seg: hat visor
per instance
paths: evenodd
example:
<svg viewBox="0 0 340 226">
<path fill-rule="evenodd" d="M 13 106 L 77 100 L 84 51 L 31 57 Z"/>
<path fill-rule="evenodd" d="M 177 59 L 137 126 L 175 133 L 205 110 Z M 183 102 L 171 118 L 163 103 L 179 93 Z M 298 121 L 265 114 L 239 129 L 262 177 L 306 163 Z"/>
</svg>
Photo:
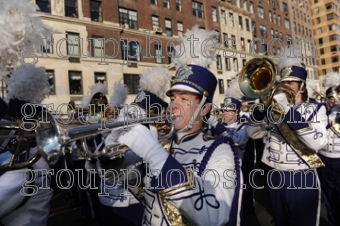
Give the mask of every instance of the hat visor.
<svg viewBox="0 0 340 226">
<path fill-rule="evenodd" d="M 290 76 L 291 77 L 286 77 L 281 79 L 281 82 L 288 81 L 289 81 L 304 82 L 305 82 L 305 81 L 299 78 Z"/>
<path fill-rule="evenodd" d="M 181 84 L 177 84 L 177 85 L 172 86 L 166 93 L 167 96 L 170 96 L 171 92 L 174 91 L 183 91 L 197 94 L 202 95 L 199 91 L 189 86 Z"/>
</svg>

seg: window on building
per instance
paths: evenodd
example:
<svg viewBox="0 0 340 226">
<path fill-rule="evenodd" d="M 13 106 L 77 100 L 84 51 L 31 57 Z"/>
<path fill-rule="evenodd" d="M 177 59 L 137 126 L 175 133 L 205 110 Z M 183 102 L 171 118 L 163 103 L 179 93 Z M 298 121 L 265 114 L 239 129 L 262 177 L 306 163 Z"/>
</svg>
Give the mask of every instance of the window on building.
<svg viewBox="0 0 340 226">
<path fill-rule="evenodd" d="M 252 22 L 252 31 L 255 36 L 256 34 L 256 24 L 253 20 Z"/>
<path fill-rule="evenodd" d="M 266 28 L 264 25 L 260 25 L 260 27 L 261 37 L 266 38 L 267 37 L 267 33 Z"/>
<path fill-rule="evenodd" d="M 95 21 L 102 22 L 103 20 L 102 16 L 102 12 L 101 1 L 97 1 L 91 0 L 90 3 L 90 9 L 91 17 L 91 21 Z"/>
<path fill-rule="evenodd" d="M 250 2 L 250 6 L 249 6 L 251 14 L 252 13 L 254 13 L 253 4 L 253 2 Z"/>
<path fill-rule="evenodd" d="M 243 0 L 243 8 L 246 12 L 247 10 L 247 0 Z"/>
<path fill-rule="evenodd" d="M 213 22 L 217 22 L 217 9 L 215 7 L 211 7 L 212 16 L 212 20 Z"/>
<path fill-rule="evenodd" d="M 248 45 L 247 49 L 248 47 L 247 51 L 249 52 L 252 52 L 252 44 L 251 40 L 248 39 L 247 41 Z"/>
<path fill-rule="evenodd" d="M 331 14 L 327 14 L 327 21 L 335 19 L 335 20 L 339 20 L 339 16 L 338 16 L 334 13 L 329 13 Z"/>
<path fill-rule="evenodd" d="M 140 61 L 140 47 L 138 42 L 126 40 L 121 40 L 121 46 L 122 58 L 123 60 L 134 61 Z"/>
<path fill-rule="evenodd" d="M 82 72 L 80 71 L 70 71 L 68 72 L 69 78 L 69 86 L 70 94 L 73 95 L 82 95 L 83 93 L 82 75 Z"/>
<path fill-rule="evenodd" d="M 281 19 L 280 15 L 278 15 L 277 19 L 277 23 L 280 27 L 281 25 Z"/>
<path fill-rule="evenodd" d="M 221 55 L 217 55 L 216 58 L 216 62 L 217 70 L 222 70 L 222 66 Z"/>
<path fill-rule="evenodd" d="M 77 33 L 67 33 L 66 37 L 67 39 L 66 44 L 67 42 L 67 54 L 71 56 L 79 56 L 80 52 L 79 43 L 79 34 Z"/>
<path fill-rule="evenodd" d="M 224 86 L 224 80 L 222 79 L 218 79 L 219 89 L 219 94 L 224 94 L 225 91 Z"/>
<path fill-rule="evenodd" d="M 221 22 L 222 24 L 226 24 L 226 14 L 224 10 L 221 10 Z"/>
<path fill-rule="evenodd" d="M 107 83 L 106 73 L 104 72 L 94 72 L 94 80 L 95 84 L 99 82 L 101 82 L 106 88 L 106 90 L 108 90 Z"/>
<path fill-rule="evenodd" d="M 121 8 L 119 8 L 119 23 L 127 28 L 136 29 L 138 29 L 137 16 L 137 12 L 132 10 Z"/>
<path fill-rule="evenodd" d="M 235 35 L 231 35 L 232 43 L 232 45 L 233 49 L 237 49 L 236 43 L 236 39 Z"/>
<path fill-rule="evenodd" d="M 269 22 L 272 22 L 272 14 L 270 10 L 268 16 L 269 14 Z"/>
<path fill-rule="evenodd" d="M 267 55 L 268 54 L 267 51 L 267 44 L 261 44 L 262 52 L 263 54 Z"/>
<path fill-rule="evenodd" d="M 318 14 L 319 12 L 319 7 L 316 7 L 314 10 L 314 14 Z"/>
<path fill-rule="evenodd" d="M 51 13 L 51 5 L 50 0 L 36 0 L 36 3 L 40 9 L 41 12 L 50 13 Z"/>
<path fill-rule="evenodd" d="M 203 4 L 198 2 L 192 1 L 192 5 L 193 15 L 194 16 L 201 18 L 203 18 Z"/>
<path fill-rule="evenodd" d="M 243 20 L 242 16 L 240 16 L 238 17 L 239 21 L 239 28 L 242 29 L 243 29 Z"/>
<path fill-rule="evenodd" d="M 323 55 L 324 53 L 324 49 L 322 47 L 320 50 L 320 55 Z"/>
<path fill-rule="evenodd" d="M 42 54 L 47 53 L 52 53 L 53 51 L 53 46 L 54 40 L 52 35 L 50 38 L 44 38 L 43 40 L 44 44 L 41 47 L 41 52 Z"/>
<path fill-rule="evenodd" d="M 151 4 L 157 5 L 157 0 L 151 0 Z"/>
<path fill-rule="evenodd" d="M 288 6 L 287 4 L 283 2 L 283 12 L 284 10 L 285 14 L 288 14 L 289 11 Z"/>
<path fill-rule="evenodd" d="M 224 33 L 223 34 L 223 43 L 225 47 L 228 47 L 228 34 Z"/>
<path fill-rule="evenodd" d="M 249 20 L 250 19 L 245 19 L 246 25 L 246 31 L 250 31 Z"/>
<path fill-rule="evenodd" d="M 290 23 L 288 19 L 285 19 L 285 28 L 290 29 Z"/>
<path fill-rule="evenodd" d="M 316 19 L 316 23 L 319 24 L 321 23 L 321 21 L 320 17 L 317 17 Z"/>
<path fill-rule="evenodd" d="M 274 38 L 274 31 L 275 30 L 271 29 L 271 37 Z"/>
<path fill-rule="evenodd" d="M 229 13 L 229 22 L 230 26 L 234 27 L 234 20 L 233 13 Z"/>
<path fill-rule="evenodd" d="M 183 36 L 183 23 L 181 22 L 177 22 L 177 28 L 178 36 L 181 37 Z"/>
<path fill-rule="evenodd" d="M 239 9 L 240 7 L 240 0 L 236 0 L 236 5 Z"/>
<path fill-rule="evenodd" d="M 241 50 L 244 51 L 245 51 L 245 43 L 244 38 L 241 38 Z"/>
<path fill-rule="evenodd" d="M 276 24 L 277 24 L 277 20 L 276 13 L 274 13 L 273 16 L 273 23 Z"/>
<path fill-rule="evenodd" d="M 238 59 L 237 58 L 233 58 L 233 64 L 235 73 L 236 72 L 238 72 L 239 68 L 238 63 Z"/>
<path fill-rule="evenodd" d="M 231 62 L 230 58 L 225 58 L 226 68 L 226 70 L 230 71 L 231 69 Z"/>
<path fill-rule="evenodd" d="M 322 33 L 322 28 L 320 27 L 321 28 L 317 28 L 317 32 L 315 33 L 320 34 Z"/>
<path fill-rule="evenodd" d="M 173 62 L 173 57 L 175 53 L 175 49 L 172 47 L 167 47 L 168 62 L 169 64 Z"/>
<path fill-rule="evenodd" d="M 77 0 L 66 0 L 64 1 L 65 7 L 65 16 L 70 17 L 78 18 L 77 7 Z"/>
<path fill-rule="evenodd" d="M 181 0 L 176 0 L 176 11 L 179 11 L 180 13 L 181 9 Z"/>
<path fill-rule="evenodd" d="M 104 57 L 105 53 L 104 52 L 104 46 L 105 44 L 104 37 L 97 36 L 93 36 L 92 43 L 93 50 L 92 50 L 94 58 L 95 57 Z"/>
<path fill-rule="evenodd" d="M 159 24 L 159 18 L 156 16 L 152 16 L 152 23 L 153 29 L 154 31 L 158 29 L 160 27 Z"/>
<path fill-rule="evenodd" d="M 264 19 L 264 9 L 262 7 L 258 6 L 258 16 L 263 19 Z"/>
<path fill-rule="evenodd" d="M 45 73 L 47 77 L 49 84 L 49 89 L 50 87 L 49 93 L 50 95 L 54 95 L 56 94 L 55 89 L 55 77 L 54 70 L 46 70 Z"/>
<path fill-rule="evenodd" d="M 166 8 L 170 9 L 170 4 L 169 0 L 163 0 L 163 4 L 164 8 Z"/>
<path fill-rule="evenodd" d="M 128 89 L 129 90 L 129 94 L 138 94 L 139 90 L 139 82 L 140 76 L 137 74 L 123 74 L 124 83 Z"/>
<path fill-rule="evenodd" d="M 164 56 L 162 54 L 162 50 L 160 45 L 155 45 L 155 55 L 156 63 L 157 63 L 161 64 L 162 62 L 162 58 L 160 57 Z"/>
<path fill-rule="evenodd" d="M 318 39 L 318 41 L 320 45 L 323 44 L 323 39 L 321 38 Z M 330 39 L 332 39 L 330 38 Z M 331 40 L 330 41 L 331 41 Z"/>
<path fill-rule="evenodd" d="M 165 24 L 166 32 L 167 36 L 172 36 L 172 31 L 171 20 L 169 19 L 165 19 Z"/>
</svg>

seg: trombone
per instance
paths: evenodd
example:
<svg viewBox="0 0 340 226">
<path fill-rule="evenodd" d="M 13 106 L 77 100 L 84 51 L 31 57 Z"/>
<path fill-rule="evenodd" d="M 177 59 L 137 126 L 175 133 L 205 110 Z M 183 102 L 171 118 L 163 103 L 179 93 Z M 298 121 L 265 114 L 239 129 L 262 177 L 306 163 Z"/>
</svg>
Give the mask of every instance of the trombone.
<svg viewBox="0 0 340 226">
<path fill-rule="evenodd" d="M 136 125 L 138 123 L 155 123 L 156 125 L 163 124 L 170 121 L 173 116 L 166 115 L 162 115 L 151 117 L 141 117 L 136 119 L 125 121 L 120 121 L 111 123 L 107 122 L 104 125 L 101 123 L 90 125 L 77 126 L 73 125 L 61 125 L 56 120 L 49 112 L 44 112 L 42 111 L 37 118 L 38 123 L 36 131 L 36 139 L 39 150 L 42 157 L 52 164 L 57 162 L 62 154 L 62 148 L 70 142 L 83 139 L 82 146 L 88 156 L 93 158 L 95 157 L 106 156 L 112 159 L 123 156 L 126 151 L 129 150 L 125 145 L 117 144 L 119 145 L 111 145 L 105 148 L 101 151 L 96 151 L 93 153 L 89 151 L 86 143 L 85 138 L 92 137 L 96 135 L 103 134 L 111 131 L 111 129 L 126 129 Z M 171 138 L 175 130 L 174 125 L 172 122 L 168 133 L 162 136 L 158 136 L 160 141 Z M 42 121 L 44 118 L 43 114 L 45 113 L 46 121 Z M 164 127 L 157 127 L 158 131 L 160 129 L 164 129 Z"/>
</svg>

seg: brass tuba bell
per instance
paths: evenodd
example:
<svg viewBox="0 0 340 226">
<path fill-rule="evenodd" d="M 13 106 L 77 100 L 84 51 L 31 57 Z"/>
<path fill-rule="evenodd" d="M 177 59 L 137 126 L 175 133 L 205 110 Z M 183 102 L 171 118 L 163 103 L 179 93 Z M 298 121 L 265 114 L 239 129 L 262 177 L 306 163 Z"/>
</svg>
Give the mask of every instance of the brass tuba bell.
<svg viewBox="0 0 340 226">
<path fill-rule="evenodd" d="M 288 102 L 295 105 L 295 95 L 294 91 L 287 86 L 277 81 L 276 80 L 277 71 L 274 62 L 268 58 L 264 57 L 265 58 L 254 58 L 248 61 L 241 71 L 239 77 L 239 85 L 241 90 L 245 96 L 252 98 L 261 98 L 261 101 L 264 105 L 265 109 L 267 109 L 274 103 L 273 96 L 278 92 L 284 92 L 287 96 Z M 276 107 L 272 110 L 278 111 L 282 114 L 282 110 L 278 107 Z"/>
</svg>

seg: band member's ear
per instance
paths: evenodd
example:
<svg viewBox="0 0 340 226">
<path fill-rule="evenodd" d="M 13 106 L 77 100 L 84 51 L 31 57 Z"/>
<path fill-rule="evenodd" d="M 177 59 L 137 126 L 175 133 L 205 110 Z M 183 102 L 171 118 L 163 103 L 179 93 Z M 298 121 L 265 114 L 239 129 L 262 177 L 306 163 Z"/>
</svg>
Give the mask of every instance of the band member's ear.
<svg viewBox="0 0 340 226">
<path fill-rule="evenodd" d="M 213 107 L 209 104 L 205 104 L 207 105 L 204 105 L 201 111 L 201 114 L 202 116 L 208 114 L 208 112 L 210 112 L 212 108 Z"/>
</svg>

